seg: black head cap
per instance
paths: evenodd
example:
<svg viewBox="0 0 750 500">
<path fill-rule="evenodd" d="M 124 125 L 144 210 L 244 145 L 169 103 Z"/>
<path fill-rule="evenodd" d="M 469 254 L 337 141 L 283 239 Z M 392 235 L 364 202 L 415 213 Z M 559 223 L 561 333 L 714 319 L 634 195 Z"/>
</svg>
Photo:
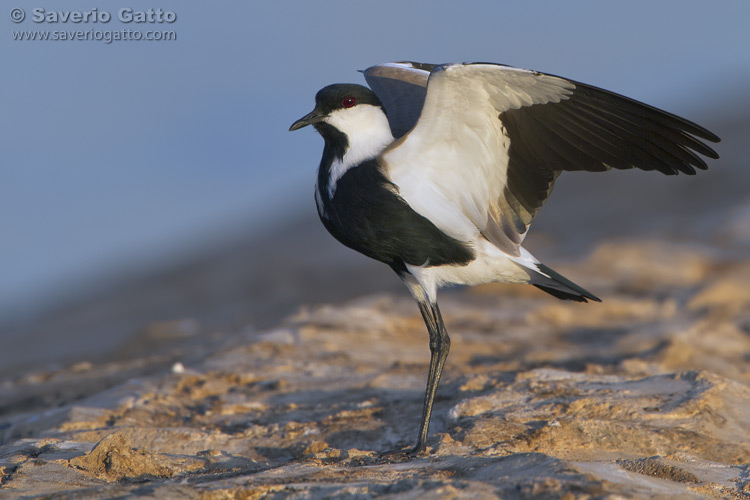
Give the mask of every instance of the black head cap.
<svg viewBox="0 0 750 500">
<path fill-rule="evenodd" d="M 316 95 L 316 105 L 314 110 L 310 113 L 294 123 L 289 130 L 296 130 L 305 126 L 319 122 L 328 116 L 330 113 L 339 109 L 350 108 L 357 105 L 366 104 L 377 106 L 383 108 L 382 104 L 376 95 L 369 88 L 356 84 L 332 84 L 321 89 Z"/>
<path fill-rule="evenodd" d="M 346 99 L 354 98 L 354 105 L 363 104 L 368 104 L 383 107 L 377 96 L 368 88 L 364 86 L 355 84 L 332 84 L 321 89 L 316 95 L 316 109 L 326 113 L 327 114 L 340 108 L 352 107 L 352 102 Z"/>
</svg>

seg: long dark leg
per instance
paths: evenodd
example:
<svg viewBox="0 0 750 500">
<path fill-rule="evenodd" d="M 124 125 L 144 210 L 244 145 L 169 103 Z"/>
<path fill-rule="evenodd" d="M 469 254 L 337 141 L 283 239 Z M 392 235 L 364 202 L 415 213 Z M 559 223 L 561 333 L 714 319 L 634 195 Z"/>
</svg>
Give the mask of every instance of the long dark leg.
<svg viewBox="0 0 750 500">
<path fill-rule="evenodd" d="M 429 343 L 431 354 L 422 418 L 417 443 L 410 453 L 418 453 L 425 447 L 433 404 L 443 368 L 450 349 L 450 339 L 442 319 L 437 303 L 431 303 L 427 301 L 418 300 L 419 307 L 429 333 L 430 341 Z"/>
</svg>

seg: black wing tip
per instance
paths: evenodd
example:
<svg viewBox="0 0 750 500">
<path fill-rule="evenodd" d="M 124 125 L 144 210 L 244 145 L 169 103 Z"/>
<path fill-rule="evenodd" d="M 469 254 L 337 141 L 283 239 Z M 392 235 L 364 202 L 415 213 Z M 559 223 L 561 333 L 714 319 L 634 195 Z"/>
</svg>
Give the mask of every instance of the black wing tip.
<svg viewBox="0 0 750 500">
<path fill-rule="evenodd" d="M 703 137 L 704 139 L 717 144 L 722 142 L 721 138 L 718 136 L 712 133 L 708 133 L 711 135 L 707 137 Z"/>
<path fill-rule="evenodd" d="M 619 106 L 632 106 L 636 109 L 652 113 L 652 117 L 656 118 L 660 117 L 672 123 L 665 122 L 665 124 L 688 135 L 693 136 L 712 143 L 721 143 L 721 138 L 717 135 L 706 128 L 690 120 L 662 109 L 615 92 L 598 87 L 573 80 L 565 79 L 576 85 L 576 92 L 588 94 L 595 100 L 607 97 L 614 98 L 611 102 Z M 713 159 L 718 159 L 718 154 L 705 144 L 701 144 L 706 150 L 699 152 L 703 155 Z"/>
<path fill-rule="evenodd" d="M 680 129 L 683 134 L 691 135 L 704 141 L 717 144 L 721 142 L 721 138 L 715 134 L 695 123 L 680 117 L 678 117 L 687 127 Z M 715 160 L 720 158 L 719 154 L 712 148 L 705 143 L 697 139 L 692 139 L 698 144 L 698 148 L 691 145 L 687 145 L 685 146 L 708 158 Z M 704 166 L 696 165 L 695 166 L 704 170 L 706 169 L 705 163 Z"/>
<path fill-rule="evenodd" d="M 697 124 L 686 119 L 682 118 L 683 121 L 687 122 L 695 129 L 688 132 L 702 139 L 714 143 L 721 143 L 721 138 L 717 135 L 705 128 Z"/>
<path fill-rule="evenodd" d="M 706 147 L 706 151 L 700 154 L 702 154 L 708 158 L 713 159 L 715 160 L 720 158 L 720 156 L 716 151 L 711 148 L 707 146 Z M 720 139 L 717 137 L 716 143 L 720 142 Z"/>
</svg>

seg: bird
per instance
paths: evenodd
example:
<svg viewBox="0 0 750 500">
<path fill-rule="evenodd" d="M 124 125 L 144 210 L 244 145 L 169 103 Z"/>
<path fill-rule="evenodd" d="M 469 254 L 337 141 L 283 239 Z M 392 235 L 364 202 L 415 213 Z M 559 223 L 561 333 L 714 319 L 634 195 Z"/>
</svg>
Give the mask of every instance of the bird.
<svg viewBox="0 0 750 500">
<path fill-rule="evenodd" d="M 429 334 L 430 362 L 417 443 L 405 452 L 415 454 L 425 451 L 435 396 L 451 343 L 437 303 L 438 288 L 453 285 L 476 285 L 491 282 L 530 284 L 557 298 L 581 302 L 602 300 L 543 264 L 521 245 L 531 224 L 552 191 L 557 177 L 564 171 L 601 171 L 637 168 L 672 175 L 680 173 L 692 175 L 707 168 L 706 160 L 720 157 L 706 142 L 719 143 L 721 138 L 696 123 L 616 93 L 559 76 L 495 63 L 431 64 L 406 61 L 373 65 L 362 72 L 369 87 L 357 84 L 331 84 L 316 92 L 314 110 L 291 124 L 290 132 L 312 125 L 323 138 L 324 146 L 315 188 L 316 209 L 324 226 L 340 243 L 389 266 L 404 283 L 416 301 Z"/>
</svg>

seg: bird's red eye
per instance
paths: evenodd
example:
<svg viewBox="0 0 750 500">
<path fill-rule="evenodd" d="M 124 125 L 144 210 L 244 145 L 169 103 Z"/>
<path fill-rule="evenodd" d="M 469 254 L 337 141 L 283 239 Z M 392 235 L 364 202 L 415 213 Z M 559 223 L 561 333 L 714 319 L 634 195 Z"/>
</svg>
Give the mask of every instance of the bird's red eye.
<svg viewBox="0 0 750 500">
<path fill-rule="evenodd" d="M 352 96 L 348 96 L 343 99 L 342 104 L 345 108 L 349 108 L 353 107 L 356 103 L 356 99 Z"/>
</svg>

